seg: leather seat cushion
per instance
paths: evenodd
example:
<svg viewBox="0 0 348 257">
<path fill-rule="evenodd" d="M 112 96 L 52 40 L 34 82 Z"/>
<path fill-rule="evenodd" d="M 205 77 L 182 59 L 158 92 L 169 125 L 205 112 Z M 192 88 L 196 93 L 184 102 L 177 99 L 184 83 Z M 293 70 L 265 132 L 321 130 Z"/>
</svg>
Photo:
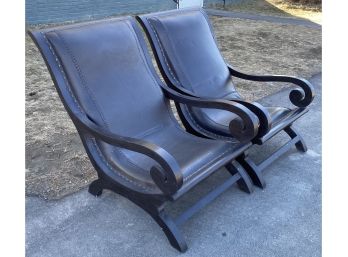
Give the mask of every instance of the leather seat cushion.
<svg viewBox="0 0 348 257">
<path fill-rule="evenodd" d="M 184 131 L 180 128 L 175 126 L 162 127 L 150 134 L 143 137 L 142 139 L 155 144 L 161 147 L 171 154 L 178 163 L 184 176 L 184 182 L 194 178 L 196 176 L 200 175 L 215 162 L 224 157 L 230 155 L 231 159 L 236 156 L 242 153 L 250 144 L 245 144 L 235 143 L 206 139 L 194 136 Z M 123 175 L 128 176 L 149 188 L 154 187 L 154 184 L 150 175 L 149 171 L 156 163 L 154 160 L 142 154 L 122 149 L 102 143 L 101 148 L 108 160 L 116 171 L 123 173 Z"/>
<path fill-rule="evenodd" d="M 225 136 L 229 137 L 231 135 L 229 129 L 229 124 L 231 120 L 238 118 L 238 116 L 230 112 L 221 110 L 213 109 L 206 109 L 190 108 L 190 114 L 198 124 L 201 127 L 206 130 Z M 283 107 L 266 107 L 266 108 L 270 114 L 272 123 L 273 127 L 274 126 L 283 120 L 291 113 L 291 109 Z"/>
</svg>

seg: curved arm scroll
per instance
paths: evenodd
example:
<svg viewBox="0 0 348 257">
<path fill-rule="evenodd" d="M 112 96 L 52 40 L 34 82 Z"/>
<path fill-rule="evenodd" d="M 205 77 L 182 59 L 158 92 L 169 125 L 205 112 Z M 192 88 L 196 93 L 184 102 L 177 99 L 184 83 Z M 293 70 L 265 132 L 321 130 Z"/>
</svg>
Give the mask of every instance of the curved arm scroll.
<svg viewBox="0 0 348 257">
<path fill-rule="evenodd" d="M 299 107 L 305 107 L 309 105 L 313 101 L 314 97 L 314 89 L 311 83 L 304 79 L 290 76 L 276 75 L 264 75 L 260 76 L 256 75 L 251 75 L 243 73 L 234 69 L 232 66 L 228 65 L 229 70 L 231 75 L 242 79 L 254 81 L 267 82 L 282 82 L 291 83 L 296 85 L 301 88 L 296 88 L 291 91 L 289 95 L 289 98 L 292 104 Z"/>
<path fill-rule="evenodd" d="M 112 145 L 133 151 L 144 154 L 155 160 L 160 165 L 156 165 L 150 169 L 151 176 L 155 183 L 165 195 L 172 195 L 183 185 L 183 176 L 180 168 L 174 157 L 164 149 L 152 143 L 139 139 L 120 136 L 109 132 L 94 123 L 85 114 L 74 112 L 72 116 L 74 122 L 78 127 L 80 129 L 92 135 L 92 136 Z"/>
<path fill-rule="evenodd" d="M 227 100 L 207 99 L 202 99 L 189 96 L 181 94 L 170 88 L 162 84 L 161 84 L 164 94 L 169 98 L 177 102 L 191 106 L 205 108 L 215 109 L 219 109 L 229 111 L 239 116 L 241 120 L 237 119 L 233 119 L 229 124 L 229 128 L 231 135 L 240 141 L 243 142 L 249 141 L 255 137 L 258 133 L 259 123 L 259 119 L 254 113 L 244 106 L 238 103 L 231 101 Z"/>
<path fill-rule="evenodd" d="M 239 103 L 243 105 L 253 112 L 258 118 L 260 123 L 258 131 L 256 138 L 260 138 L 267 134 L 271 129 L 272 127 L 272 120 L 268 110 L 263 106 L 260 104 L 256 102 L 249 102 L 244 100 L 238 99 L 232 99 L 232 101 Z"/>
</svg>

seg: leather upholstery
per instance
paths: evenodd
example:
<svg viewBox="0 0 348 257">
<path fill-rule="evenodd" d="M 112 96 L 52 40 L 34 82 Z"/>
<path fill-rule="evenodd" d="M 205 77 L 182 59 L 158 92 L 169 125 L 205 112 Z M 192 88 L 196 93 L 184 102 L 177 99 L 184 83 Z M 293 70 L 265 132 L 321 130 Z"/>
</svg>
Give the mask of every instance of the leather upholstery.
<svg viewBox="0 0 348 257">
<path fill-rule="evenodd" d="M 217 46 L 208 22 L 202 10 L 188 10 L 177 12 L 170 11 L 146 16 L 151 28 L 157 36 L 156 38 L 162 47 L 162 54 L 165 56 L 166 64 L 172 72 L 169 75 L 176 81 L 178 85 L 192 91 L 202 97 L 230 98 L 235 97 L 239 98 L 239 94 L 236 91 L 232 82 L 229 71 L 223 58 Z"/>
<path fill-rule="evenodd" d="M 168 101 L 164 96 L 159 86 L 160 80 L 151 65 L 151 61 L 145 48 L 145 42 L 133 19 L 127 18 L 72 25 L 45 31 L 44 35 L 63 69 L 64 74 L 69 86 L 69 91 L 82 109 L 93 122 L 113 133 L 123 136 L 142 139 L 160 146 L 173 156 L 178 163 L 184 178 L 183 188 L 196 178 L 209 171 L 211 167 L 223 158 L 231 160 L 242 153 L 250 144 L 229 143 L 221 141 L 215 141 L 196 137 L 182 130 L 173 116 Z M 132 187 L 139 191 L 156 194 L 160 194 L 150 175 L 150 168 L 156 164 L 154 160 L 145 155 L 120 148 L 96 140 L 95 144 L 109 168 L 116 172 L 120 182 L 127 187 Z"/>
<path fill-rule="evenodd" d="M 216 133 L 225 137 L 230 137 L 229 122 L 238 117 L 234 114 L 226 111 L 213 109 L 205 109 L 200 112 L 196 112 L 194 117 L 201 127 L 209 131 Z M 272 126 L 277 124 L 290 114 L 292 110 L 287 108 L 281 107 L 266 107 L 271 117 Z M 188 109 L 190 108 L 185 107 Z"/>
<path fill-rule="evenodd" d="M 167 79 L 174 87 L 189 91 L 202 98 L 214 98 L 231 100 L 236 99 L 241 99 L 233 84 L 228 68 L 218 48 L 211 25 L 203 9 L 186 9 L 188 10 L 168 11 L 143 15 L 139 17 L 152 41 L 164 71 L 164 75 Z M 181 104 L 182 105 L 178 105 L 185 119 L 193 126 L 209 137 L 216 138 L 225 137 L 225 139 L 231 139 L 231 135 L 228 127 L 229 122 L 238 117 L 230 112 L 213 109 L 192 108 Z M 271 117 L 272 123 L 277 123 L 287 116 L 291 110 L 287 108 L 279 107 L 266 107 L 270 113 Z"/>
<path fill-rule="evenodd" d="M 280 122 L 284 119 L 291 114 L 292 110 L 288 108 L 282 107 L 266 107 L 271 117 L 272 123 L 274 126 Z"/>
</svg>

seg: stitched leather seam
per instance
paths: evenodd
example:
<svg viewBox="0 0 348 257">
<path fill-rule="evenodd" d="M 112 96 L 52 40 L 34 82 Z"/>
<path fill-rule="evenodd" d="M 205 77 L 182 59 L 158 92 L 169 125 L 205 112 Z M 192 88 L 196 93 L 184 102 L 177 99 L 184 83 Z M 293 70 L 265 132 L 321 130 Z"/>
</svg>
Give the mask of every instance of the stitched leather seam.
<svg viewBox="0 0 348 257">
<path fill-rule="evenodd" d="M 95 106 L 103 121 L 105 126 L 109 129 L 109 125 L 106 121 L 105 118 L 102 113 L 98 107 L 98 106 L 93 95 L 88 87 L 86 82 L 85 81 L 84 76 L 74 56 L 71 52 L 63 37 L 60 35 L 55 31 L 54 30 L 62 40 L 75 65 L 75 67 L 77 70 L 80 76 L 81 81 L 85 87 L 88 91 L 92 99 Z M 116 148 L 112 151 L 115 152 L 117 152 L 124 156 L 124 157 L 129 163 L 131 165 L 136 168 L 138 168 L 142 169 L 138 166 L 134 165 L 134 164 L 120 149 Z M 124 21 L 122 22 L 125 22 L 128 26 L 128 23 Z"/>
<path fill-rule="evenodd" d="M 77 100 L 74 96 L 72 92 L 70 87 L 68 86 L 69 84 L 61 65 L 60 62 L 53 49 L 51 46 L 51 45 L 46 36 L 43 32 L 39 33 L 43 36 L 50 50 L 53 55 L 61 73 L 65 82 L 65 86 L 73 100 L 75 102 L 78 109 L 81 113 L 84 113 Z"/>
<path fill-rule="evenodd" d="M 224 155 L 231 150 L 232 150 L 232 147 L 229 147 L 228 149 L 215 158 L 211 160 L 207 163 L 205 164 L 194 172 L 188 176 L 184 178 L 184 182 L 185 181 L 189 180 L 193 176 L 209 165 L 213 162 L 214 162 L 222 156 Z"/>
<path fill-rule="evenodd" d="M 55 32 L 58 37 L 61 38 L 62 42 L 71 58 L 77 71 L 79 75 L 80 80 L 85 88 L 91 99 L 96 109 L 104 123 L 104 124 L 109 130 L 109 125 L 104 116 L 101 110 L 100 111 L 100 106 L 98 105 L 96 100 L 92 91 L 88 86 L 84 75 L 76 59 L 67 43 L 62 35 L 56 31 L 52 31 Z"/>
<path fill-rule="evenodd" d="M 167 66 L 170 73 L 173 79 L 180 85 L 181 85 L 181 84 L 175 76 L 172 70 L 169 65 L 168 61 L 164 53 L 164 50 L 163 49 L 157 33 L 155 30 L 155 29 L 152 24 L 148 18 L 146 18 L 151 28 L 154 33 L 156 39 L 159 45 L 160 50 L 166 65 Z"/>
<path fill-rule="evenodd" d="M 166 34 L 168 39 L 168 46 L 170 46 L 172 48 L 174 55 L 172 56 L 178 64 L 176 67 L 176 70 L 179 70 L 181 74 L 185 79 L 184 83 L 187 83 L 187 86 L 189 86 L 192 92 L 193 91 L 194 91 L 192 86 L 192 82 L 191 82 L 189 77 L 186 72 L 185 69 L 182 69 L 182 65 L 180 65 L 181 61 L 176 57 L 178 56 L 176 47 L 172 43 L 172 41 L 170 37 L 170 34 L 165 24 L 160 22 L 157 17 L 152 18 L 156 20 L 162 25 L 162 27 Z M 159 45 L 163 46 L 161 43 L 159 40 L 158 33 L 157 34 L 157 40 L 159 44 Z M 148 20 L 151 26 L 153 31 L 155 30 L 153 25 L 152 25 L 150 20 Z M 180 85 L 183 83 L 179 82 L 179 86 Z M 163 51 L 165 49 L 162 47 Z M 167 61 L 167 67 L 168 65 L 169 61 L 168 63 Z"/>
<path fill-rule="evenodd" d="M 153 32 L 157 41 L 161 52 L 166 65 L 173 79 L 180 85 L 182 85 L 181 84 L 175 76 L 172 70 L 169 65 L 169 63 L 164 53 L 164 50 L 160 41 L 157 33 L 152 23 L 149 19 L 150 18 L 145 17 L 145 18 L 149 24 L 151 29 Z M 207 22 L 214 39 L 214 40 L 216 44 L 216 40 L 210 24 L 207 20 L 206 14 L 200 9 L 198 11 L 202 13 L 206 21 Z M 194 12 L 198 10 L 181 10 L 181 12 L 185 13 L 190 12 Z M 166 15 L 159 15 L 162 16 L 168 16 L 173 15 L 170 13 Z M 155 16 L 152 18 L 156 18 Z"/>
<path fill-rule="evenodd" d="M 173 72 L 170 67 L 165 55 L 160 41 L 156 31 L 155 30 L 151 22 L 148 18 L 146 18 L 154 34 L 159 46 L 161 52 L 164 59 L 166 65 L 173 79 L 180 84 L 180 83 L 176 78 Z M 192 116 L 189 110 L 186 110 L 195 126 L 197 126 L 198 129 L 205 134 L 213 137 L 223 139 L 228 139 L 229 141 L 236 142 L 232 138 L 218 135 L 214 133 L 208 131 L 204 129 L 199 125 L 196 122 Z"/>
<path fill-rule="evenodd" d="M 129 161 L 129 164 L 135 168 L 139 169 L 146 172 L 146 170 L 140 167 L 126 156 L 125 153 L 118 149 L 114 149 L 111 151 L 115 153 L 116 152 L 117 152 L 123 156 L 127 161 L 128 163 Z"/>
<path fill-rule="evenodd" d="M 130 29 L 134 38 L 136 44 L 140 55 L 144 65 L 145 65 L 147 71 L 148 71 L 151 78 L 153 82 L 157 85 L 158 83 L 155 78 L 148 65 L 149 65 L 146 59 L 145 55 L 142 50 L 141 47 L 140 42 L 139 44 L 138 38 L 134 30 L 129 23 L 125 21 L 125 22 Z M 128 159 L 131 164 L 133 164 L 133 166 L 137 167 L 143 170 L 143 169 L 136 164 L 129 160 L 124 153 L 120 153 L 124 155 L 124 157 Z M 169 111 L 167 106 L 166 110 L 171 120 L 177 122 L 176 120 L 172 118 L 172 116 Z M 163 96 L 163 100 L 164 102 L 164 98 Z"/>
<path fill-rule="evenodd" d="M 134 39 L 138 50 L 144 65 L 147 71 L 148 71 L 151 78 L 153 82 L 157 85 L 158 83 L 155 78 L 154 78 L 152 73 L 149 68 L 148 64 L 145 58 L 142 50 L 138 40 L 137 35 L 136 35 L 134 30 L 128 22 L 125 22 L 128 27 L 129 27 Z"/>
<path fill-rule="evenodd" d="M 160 125 L 153 127 L 136 135 L 135 137 L 138 138 L 143 138 L 152 134 L 164 128 L 163 124 L 160 124 Z"/>
<path fill-rule="evenodd" d="M 65 85 L 69 93 L 73 100 L 76 104 L 80 112 L 84 114 L 84 113 L 77 100 L 74 95 L 69 86 L 69 83 L 65 75 L 65 74 L 64 70 L 63 70 L 58 58 L 55 53 L 55 52 L 51 46 L 51 45 L 46 36 L 42 31 L 41 33 L 44 38 L 50 50 L 53 55 L 65 82 Z M 144 189 L 152 189 L 148 187 L 146 187 L 135 182 L 130 180 L 123 175 L 118 171 L 108 164 L 104 157 L 101 155 L 99 147 L 98 147 L 94 141 L 93 142 L 97 150 L 98 154 L 107 166 L 113 171 L 119 175 L 127 181 L 128 181 Z M 129 163 L 131 161 L 125 156 Z M 123 154 L 120 150 L 116 149 L 122 154 Z"/>
<path fill-rule="evenodd" d="M 136 41 L 137 46 L 143 61 L 143 62 L 151 77 L 155 84 L 156 83 L 157 85 L 157 82 L 153 76 L 152 72 L 150 71 L 144 55 L 140 48 L 142 46 L 140 46 L 134 31 L 132 27 L 131 30 L 133 33 L 134 37 Z M 180 132 L 185 133 L 181 130 L 180 128 Z M 167 111 L 169 114 L 169 111 L 167 107 Z M 207 165 L 204 165 L 200 170 L 204 167 Z M 131 26 L 126 22 L 129 27 Z M 220 157 L 219 155 L 216 159 Z M 227 152 L 228 150 L 227 151 L 223 153 L 223 154 Z M 199 170 L 195 172 L 195 173 L 199 171 Z M 213 159 L 212 161 L 214 161 Z"/>
<path fill-rule="evenodd" d="M 132 32 L 134 38 L 140 55 L 145 66 L 151 78 L 156 85 L 158 85 L 160 82 L 157 81 L 154 76 L 155 76 L 151 70 L 150 71 L 149 65 L 150 65 L 147 60 L 140 44 L 137 36 L 134 30 L 131 26 L 127 21 L 124 21 L 128 26 Z M 181 129 L 176 119 L 172 115 L 172 114 L 169 110 L 170 106 L 169 104 L 169 108 L 166 103 L 163 96 L 162 100 L 167 107 L 166 110 L 170 118 L 174 124 L 174 126 Z"/>
<path fill-rule="evenodd" d="M 66 83 L 66 87 L 81 113 L 84 113 L 81 108 L 77 100 L 74 96 L 69 86 L 68 87 L 69 83 L 65 75 L 65 73 L 59 61 L 46 36 L 41 32 L 47 43 L 52 53 L 53 54 L 61 72 Z M 118 171 L 113 168 L 105 159 L 96 143 L 93 141 L 94 144 L 97 150 L 98 154 L 102 160 L 107 166 L 109 168 L 116 173 L 122 178 L 126 181 L 146 190 L 150 190 L 152 188 L 137 183 L 129 179 L 122 174 Z M 189 176 L 184 179 L 184 181 L 186 181 L 209 164 L 211 163 L 220 157 L 224 154 L 230 150 L 226 150 L 226 151 L 217 157 L 206 164 Z M 125 155 L 123 152 L 117 149 L 114 149 L 114 151 L 118 151 L 119 153 L 125 157 L 125 158 L 129 163 L 137 168 L 141 168 L 136 165 L 127 157 Z M 180 132 L 184 133 L 185 132 L 180 130 Z"/>
<path fill-rule="evenodd" d="M 128 182 L 129 182 L 143 189 L 148 190 L 152 188 L 148 187 L 147 187 L 136 182 L 132 180 L 131 180 L 113 168 L 104 157 L 102 153 L 101 153 L 99 148 L 94 140 L 93 139 L 93 144 L 94 144 L 97 150 L 99 156 L 107 167 L 113 171 L 114 171 L 122 178 Z"/>
<path fill-rule="evenodd" d="M 154 28 L 150 21 L 150 20 L 147 19 L 147 20 L 155 35 L 156 39 L 158 42 L 160 49 L 160 50 L 165 61 L 166 65 L 168 68 L 170 72 L 170 73 L 175 81 L 176 81 L 180 84 L 178 80 L 175 77 L 168 63 L 163 51 L 161 44 L 157 35 L 157 33 Z M 224 139 L 228 139 L 231 140 L 231 138 L 218 135 L 211 132 L 209 132 L 204 129 L 199 125 L 196 123 L 194 119 L 191 115 L 191 114 L 189 110 L 188 113 L 192 121 L 195 125 L 200 130 L 204 133 L 211 136 L 218 138 Z"/>
</svg>

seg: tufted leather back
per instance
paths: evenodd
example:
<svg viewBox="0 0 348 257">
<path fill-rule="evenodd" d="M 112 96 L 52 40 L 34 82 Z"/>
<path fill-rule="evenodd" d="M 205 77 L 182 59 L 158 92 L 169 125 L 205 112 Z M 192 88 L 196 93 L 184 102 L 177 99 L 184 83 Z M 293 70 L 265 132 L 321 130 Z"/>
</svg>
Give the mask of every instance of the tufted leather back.
<svg viewBox="0 0 348 257">
<path fill-rule="evenodd" d="M 45 33 L 47 39 L 65 70 L 67 80 L 73 94 L 82 108 L 87 114 L 91 120 L 115 133 L 125 136 L 141 136 L 170 121 L 166 104 L 161 90 L 144 55 L 142 48 L 145 43 L 141 42 L 142 38 L 137 36 L 138 32 L 132 19 L 114 19 L 107 22 L 86 23 L 89 25 L 74 25 L 56 29 Z"/>
<path fill-rule="evenodd" d="M 195 93 L 196 95 L 204 97 L 220 98 L 239 97 L 234 87 L 230 78 L 230 74 L 225 62 L 217 46 L 210 24 L 206 15 L 202 9 L 190 9 L 186 10 L 170 11 L 140 16 L 147 28 L 156 48 L 156 52 L 160 55 L 161 64 L 164 68 L 166 74 L 173 83 Z"/>
</svg>

